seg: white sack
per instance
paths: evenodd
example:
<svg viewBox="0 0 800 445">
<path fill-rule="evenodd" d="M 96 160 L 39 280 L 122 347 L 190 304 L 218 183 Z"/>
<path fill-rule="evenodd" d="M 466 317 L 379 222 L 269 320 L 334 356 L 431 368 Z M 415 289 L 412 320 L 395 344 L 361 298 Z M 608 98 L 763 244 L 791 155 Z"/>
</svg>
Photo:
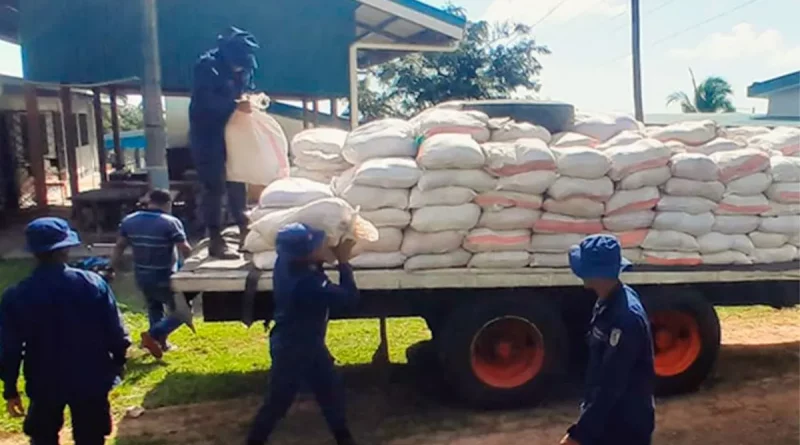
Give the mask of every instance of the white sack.
<svg viewBox="0 0 800 445">
<path fill-rule="evenodd" d="M 551 142 L 552 137 L 550 133 L 546 128 L 526 122 L 517 122 L 509 120 L 491 132 L 491 142 L 508 142 L 526 138 L 539 139 L 547 143 Z"/>
<path fill-rule="evenodd" d="M 416 159 L 420 167 L 431 170 L 452 169 L 473 169 L 482 167 L 486 160 L 480 145 L 468 135 L 462 134 L 437 134 L 424 140 L 420 146 Z"/>
<path fill-rule="evenodd" d="M 557 200 L 550 198 L 546 199 L 543 204 L 543 209 L 548 212 L 570 216 L 589 218 L 597 218 L 602 217 L 605 211 L 605 205 L 601 202 L 585 198 L 572 198 L 564 200 Z"/>
<path fill-rule="evenodd" d="M 688 121 L 676 123 L 656 130 L 649 134 L 649 137 L 662 141 L 676 140 L 686 144 L 697 146 L 709 142 L 717 136 L 717 124 L 711 119 L 699 121 Z"/>
<path fill-rule="evenodd" d="M 702 264 L 702 260 L 700 254 L 696 252 L 662 251 L 654 250 L 642 250 L 642 263 L 647 264 L 661 266 L 668 266 L 672 267 L 679 266 L 696 266 Z"/>
<path fill-rule="evenodd" d="M 534 210 L 541 208 L 542 204 L 542 197 L 539 195 L 533 195 L 515 192 L 494 191 L 490 192 L 482 193 L 474 198 L 473 202 L 484 209 L 495 211 L 505 208 L 518 207 Z"/>
<path fill-rule="evenodd" d="M 535 223 L 541 216 L 541 211 L 515 207 L 492 211 L 484 211 L 480 218 L 477 226 L 495 230 L 532 229 Z"/>
<path fill-rule="evenodd" d="M 747 255 L 741 252 L 732 250 L 700 255 L 703 264 L 714 265 L 722 265 L 729 264 L 746 265 L 753 264 L 753 260 Z"/>
<path fill-rule="evenodd" d="M 552 150 L 556 157 L 556 165 L 559 174 L 565 176 L 588 179 L 596 179 L 605 176 L 611 167 L 611 161 L 604 153 L 595 149 L 587 147 L 556 147 Z"/>
<path fill-rule="evenodd" d="M 789 216 L 766 217 L 762 217 L 758 229 L 761 232 L 786 234 L 784 235 L 794 236 L 800 233 L 800 215 L 787 215 Z"/>
<path fill-rule="evenodd" d="M 666 183 L 664 187 L 665 194 L 675 197 L 697 197 L 706 199 L 717 202 L 723 199 L 725 191 L 725 185 L 717 181 L 697 181 L 681 178 L 671 178 Z"/>
<path fill-rule="evenodd" d="M 470 203 L 457 206 L 434 206 L 422 208 L 414 211 L 412 215 L 411 227 L 420 232 L 437 232 L 449 230 L 468 230 L 474 227 L 477 223 L 481 213 L 480 206 Z"/>
<path fill-rule="evenodd" d="M 562 132 L 560 133 L 554 134 L 551 140 L 550 145 L 554 147 L 594 147 L 598 146 L 600 142 L 597 140 L 588 136 L 572 132 Z"/>
<path fill-rule="evenodd" d="M 717 164 L 720 170 L 720 181 L 726 183 L 759 172 L 767 170 L 770 165 L 770 159 L 768 155 L 763 152 L 756 149 L 750 148 L 723 152 L 718 152 L 711 155 L 711 159 Z"/>
<path fill-rule="evenodd" d="M 398 119 L 380 119 L 358 127 L 347 135 L 342 152 L 343 158 L 352 164 L 357 165 L 374 158 L 406 157 L 415 157 L 417 152 L 413 128 L 411 124 L 404 120 Z"/>
<path fill-rule="evenodd" d="M 642 259 L 642 249 L 638 248 L 629 248 L 627 249 L 622 249 L 622 256 L 630 261 L 635 264 L 641 263 Z"/>
<path fill-rule="evenodd" d="M 769 133 L 771 131 L 769 128 L 760 126 L 743 126 L 741 127 L 730 127 L 726 128 L 721 131 L 722 135 L 730 139 L 739 141 L 746 142 L 753 137 Z"/>
<path fill-rule="evenodd" d="M 457 268 L 466 266 L 471 258 L 472 254 L 462 249 L 444 254 L 440 254 L 422 255 L 414 256 L 406 260 L 404 267 L 407 271 L 435 269 Z"/>
<path fill-rule="evenodd" d="M 777 233 L 769 233 L 756 231 L 748 234 L 748 236 L 752 243 L 756 248 L 778 248 L 789 242 L 790 237 L 788 235 Z"/>
<path fill-rule="evenodd" d="M 622 131 L 635 131 L 640 130 L 640 124 L 632 117 L 627 115 L 619 114 L 583 113 L 575 113 L 574 123 L 571 131 L 591 137 L 602 142 L 610 139 Z"/>
<path fill-rule="evenodd" d="M 248 219 L 251 223 L 256 221 L 260 219 L 266 215 L 283 209 L 277 208 L 266 208 L 256 207 L 246 213 Z"/>
<path fill-rule="evenodd" d="M 305 167 L 310 170 L 336 170 L 335 165 L 344 162 L 342 155 L 342 150 L 348 134 L 345 130 L 331 128 L 312 128 L 300 132 L 295 135 L 291 142 L 291 153 L 296 165 L 300 165 Z"/>
<path fill-rule="evenodd" d="M 745 148 L 746 145 L 740 142 L 720 137 L 721 138 L 716 138 L 706 143 L 699 146 L 691 146 L 687 147 L 690 152 L 708 155 L 715 153 L 727 151 L 731 151 Z"/>
<path fill-rule="evenodd" d="M 375 210 L 383 208 L 391 208 L 404 209 L 408 208 L 408 203 L 409 191 L 405 189 L 388 189 L 356 185 L 352 185 L 345 188 L 345 190 L 337 195 L 344 199 L 352 205 L 359 207 L 363 210 Z"/>
<path fill-rule="evenodd" d="M 524 229 L 499 231 L 483 228 L 479 228 L 471 230 L 464 240 L 463 248 L 473 253 L 483 252 L 506 251 L 527 251 L 531 241 L 531 231 Z"/>
<path fill-rule="evenodd" d="M 302 178 L 325 184 L 330 184 L 333 179 L 344 171 L 320 171 L 308 170 L 302 167 L 294 166 L 290 168 L 290 177 Z"/>
<path fill-rule="evenodd" d="M 772 183 L 772 178 L 770 174 L 765 172 L 760 172 L 745 176 L 727 183 L 726 188 L 726 193 L 730 194 L 749 195 L 757 195 L 766 191 Z"/>
<path fill-rule="evenodd" d="M 355 248 L 356 251 L 361 252 L 372 252 L 389 253 L 399 251 L 403 240 L 403 233 L 401 229 L 395 228 L 387 228 L 378 228 L 378 239 L 374 241 L 365 241 L 359 242 Z"/>
<path fill-rule="evenodd" d="M 750 196 L 745 196 L 733 194 L 726 194 L 715 211 L 716 214 L 723 215 L 759 215 L 770 210 L 770 206 L 768 201 L 765 196 L 761 194 Z"/>
<path fill-rule="evenodd" d="M 251 261 L 255 268 L 262 270 L 273 270 L 275 266 L 277 259 L 277 253 L 274 251 L 262 251 L 252 255 Z"/>
<path fill-rule="evenodd" d="M 235 111 L 229 119 L 225 127 L 226 155 L 226 177 L 229 181 L 260 185 L 267 185 L 277 179 L 289 176 L 288 142 L 282 128 L 272 117 L 261 111 L 250 113 Z"/>
<path fill-rule="evenodd" d="M 497 176 L 509 176 L 521 173 L 540 170 L 556 170 L 555 156 L 545 142 L 540 139 L 520 139 L 516 141 L 488 143 L 483 145 L 483 151 L 485 155 L 486 169 L 491 173 Z"/>
<path fill-rule="evenodd" d="M 715 232 L 711 232 L 698 237 L 697 240 L 702 254 L 710 254 L 733 250 L 746 254 L 751 254 L 755 248 L 754 244 L 748 236 L 743 234 L 732 235 Z"/>
<path fill-rule="evenodd" d="M 783 183 L 776 183 L 771 185 L 766 191 L 766 196 L 772 201 L 785 204 L 796 204 L 800 203 L 800 182 L 789 183 L 788 181 Z"/>
<path fill-rule="evenodd" d="M 403 265 L 408 258 L 400 252 L 366 252 L 358 255 L 350 260 L 351 266 L 357 269 L 388 269 L 397 268 Z"/>
<path fill-rule="evenodd" d="M 670 230 L 650 230 L 641 246 L 646 250 L 689 252 L 695 252 L 699 251 L 699 246 L 696 238 L 686 233 Z"/>
<path fill-rule="evenodd" d="M 580 244 L 585 235 L 575 233 L 553 234 L 548 234 L 534 233 L 531 239 L 530 251 L 540 253 L 559 253 L 565 256 L 572 246 Z"/>
<path fill-rule="evenodd" d="M 715 210 L 717 207 L 717 203 L 705 198 L 693 196 L 676 196 L 666 195 L 661 197 L 656 207 L 657 211 L 687 212 L 685 213 L 698 214 Z"/>
<path fill-rule="evenodd" d="M 290 178 L 277 179 L 267 186 L 262 192 L 259 199 L 259 207 L 264 208 L 285 208 L 301 206 L 316 200 L 333 197 L 334 194 L 329 185 L 302 178 Z"/>
<path fill-rule="evenodd" d="M 758 216 L 746 215 L 715 215 L 715 222 L 712 231 L 727 234 L 747 234 L 755 230 L 759 227 L 760 219 Z"/>
<path fill-rule="evenodd" d="M 619 190 L 610 198 L 606 204 L 605 215 L 611 215 L 634 212 L 652 209 L 660 202 L 660 193 L 656 187 L 646 187 L 641 189 L 631 190 Z"/>
<path fill-rule="evenodd" d="M 447 231 L 424 233 L 426 232 L 418 232 L 412 229 L 407 229 L 400 249 L 405 255 L 410 256 L 425 254 L 441 254 L 453 251 L 459 249 L 463 242 L 466 232 L 462 231 Z"/>
<path fill-rule="evenodd" d="M 506 252 L 484 252 L 473 255 L 467 266 L 468 268 L 487 269 L 504 269 L 523 268 L 528 266 L 530 261 L 530 255 L 526 252 L 512 251 Z"/>
<path fill-rule="evenodd" d="M 514 175 L 497 178 L 497 190 L 502 191 L 519 192 L 529 194 L 539 195 L 544 194 L 547 189 L 557 180 L 558 174 L 554 171 L 549 171 L 541 170 L 521 173 Z"/>
<path fill-rule="evenodd" d="M 769 201 L 770 210 L 761 214 L 763 216 L 772 216 L 795 215 L 800 214 L 800 204 L 796 203 L 787 203 L 789 204 L 774 202 L 776 201 Z"/>
<path fill-rule="evenodd" d="M 497 180 L 483 170 L 449 170 L 436 170 L 424 171 L 417 185 L 420 190 L 427 191 L 439 188 L 451 186 L 464 187 L 472 189 L 479 193 L 494 190 L 497 184 Z"/>
<path fill-rule="evenodd" d="M 632 190 L 647 187 L 654 187 L 664 185 L 671 177 L 671 172 L 669 166 L 663 166 L 655 168 L 643 170 L 630 174 L 617 183 L 617 188 L 624 190 Z"/>
<path fill-rule="evenodd" d="M 604 217 L 602 221 L 605 229 L 615 232 L 624 231 L 628 231 L 647 228 L 651 227 L 655 217 L 656 212 L 649 210 L 635 212 L 618 214 L 616 215 Z"/>
<path fill-rule="evenodd" d="M 619 146 L 610 148 L 604 152 L 610 158 L 612 166 L 609 175 L 613 180 L 618 181 L 626 176 L 636 172 L 655 168 L 667 165 L 672 155 L 671 150 L 661 142 L 654 139 L 644 139 L 625 146 Z"/>
<path fill-rule="evenodd" d="M 754 263 L 758 264 L 791 262 L 797 258 L 798 248 L 789 244 L 787 244 L 779 248 L 763 249 L 755 249 L 755 250 L 751 257 Z"/>
<path fill-rule="evenodd" d="M 770 159 L 772 177 L 774 182 L 779 183 L 795 183 L 800 182 L 800 157 L 773 156 Z"/>
<path fill-rule="evenodd" d="M 595 148 L 601 151 L 604 151 L 612 147 L 624 145 L 629 145 L 637 141 L 644 139 L 644 135 L 638 131 L 625 130 L 619 133 L 615 136 Z"/>
<path fill-rule="evenodd" d="M 361 212 L 361 216 L 368 221 L 369 221 L 378 228 L 389 227 L 404 228 L 410 223 L 411 215 L 409 211 L 393 208 L 385 208 L 381 209 Z"/>
<path fill-rule="evenodd" d="M 709 233 L 714 225 L 715 220 L 714 215 L 710 212 L 695 215 L 681 212 L 658 212 L 651 228 L 659 230 L 670 230 L 682 232 L 692 235 L 696 237 Z"/>
<path fill-rule="evenodd" d="M 668 141 L 664 143 L 670 150 L 673 156 L 682 153 L 688 152 L 690 147 L 683 143 L 679 141 Z"/>
<path fill-rule="evenodd" d="M 535 253 L 531 255 L 530 267 L 554 268 L 569 267 L 569 259 L 567 253 Z"/>
<path fill-rule="evenodd" d="M 795 156 L 800 154 L 800 128 L 786 127 L 779 127 L 766 134 L 755 136 L 748 141 L 750 145 L 765 149 L 773 150 L 781 152 L 784 156 Z"/>
<path fill-rule="evenodd" d="M 544 213 L 540 219 L 534 225 L 534 232 L 541 233 L 570 233 L 591 234 L 598 233 L 603 231 L 603 226 L 599 218 L 594 219 L 586 218 L 576 218 L 564 215 L 560 215 L 551 213 Z"/>
<path fill-rule="evenodd" d="M 273 247 L 272 244 L 267 242 L 258 232 L 254 231 L 249 231 L 246 236 L 242 247 L 244 251 L 252 253 L 258 253 L 270 250 Z"/>
<path fill-rule="evenodd" d="M 709 157 L 705 155 L 697 153 L 682 153 L 673 156 L 670 161 L 670 165 L 672 176 L 699 181 L 716 181 L 719 176 L 719 170 L 715 162 Z"/>
<path fill-rule="evenodd" d="M 409 201 L 409 208 L 416 209 L 429 206 L 442 205 L 454 206 L 471 202 L 477 193 L 471 189 L 464 187 L 455 187 L 449 186 L 426 191 L 422 191 L 417 187 L 411 189 Z"/>
<path fill-rule="evenodd" d="M 560 176 L 548 190 L 548 195 L 554 199 L 561 200 L 582 197 L 592 199 L 599 201 L 606 201 L 613 195 L 614 191 L 613 183 L 608 177 L 604 177 L 597 179 L 585 179 Z"/>
<path fill-rule="evenodd" d="M 368 160 L 354 168 L 352 179 L 353 184 L 375 187 L 388 188 L 411 188 L 417 183 L 422 174 L 422 172 L 412 158 L 377 158 Z"/>
<path fill-rule="evenodd" d="M 489 117 L 480 112 L 456 110 L 436 107 L 438 108 L 431 108 L 422 112 L 409 121 L 415 128 L 417 135 L 426 137 L 426 139 L 439 134 L 465 134 L 470 136 L 478 142 L 481 143 L 488 141 L 490 137 L 490 132 L 488 128 Z"/>
</svg>

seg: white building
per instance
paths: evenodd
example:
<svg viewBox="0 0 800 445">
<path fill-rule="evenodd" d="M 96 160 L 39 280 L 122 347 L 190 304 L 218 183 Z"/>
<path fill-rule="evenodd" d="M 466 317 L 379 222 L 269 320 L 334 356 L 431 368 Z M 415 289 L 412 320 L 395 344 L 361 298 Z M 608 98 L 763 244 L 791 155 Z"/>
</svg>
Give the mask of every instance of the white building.
<svg viewBox="0 0 800 445">
<path fill-rule="evenodd" d="M 755 82 L 748 87 L 747 96 L 753 98 L 764 98 L 768 100 L 767 118 L 791 118 L 800 119 L 800 71 L 798 71 L 775 78 L 760 82 Z"/>
</svg>

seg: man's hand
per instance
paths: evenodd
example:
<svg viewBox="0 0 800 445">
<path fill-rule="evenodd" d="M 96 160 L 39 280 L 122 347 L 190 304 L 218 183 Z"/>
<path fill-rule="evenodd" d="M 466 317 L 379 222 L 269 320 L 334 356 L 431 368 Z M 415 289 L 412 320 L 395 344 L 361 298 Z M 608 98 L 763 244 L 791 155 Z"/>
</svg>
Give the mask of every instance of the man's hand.
<svg viewBox="0 0 800 445">
<path fill-rule="evenodd" d="M 252 105 L 250 101 L 248 100 L 243 100 L 237 103 L 237 110 L 248 114 L 252 113 Z"/>
<path fill-rule="evenodd" d="M 564 438 L 560 441 L 560 445 L 580 445 L 578 442 L 571 438 L 569 434 L 568 434 L 564 436 Z"/>
<path fill-rule="evenodd" d="M 347 263 L 351 258 L 353 249 L 356 244 L 355 240 L 348 239 L 341 242 L 337 247 L 333 248 L 333 252 L 337 260 L 341 263 Z"/>
<path fill-rule="evenodd" d="M 25 411 L 23 403 L 19 396 L 6 401 L 6 408 L 9 415 L 13 418 L 17 418 L 25 416 Z"/>
</svg>

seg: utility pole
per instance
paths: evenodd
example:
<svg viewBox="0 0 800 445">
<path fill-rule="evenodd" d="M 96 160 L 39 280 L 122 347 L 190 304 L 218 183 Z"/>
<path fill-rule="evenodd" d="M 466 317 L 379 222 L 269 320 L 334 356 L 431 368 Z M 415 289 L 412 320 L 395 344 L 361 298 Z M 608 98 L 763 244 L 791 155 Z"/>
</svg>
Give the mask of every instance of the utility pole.
<svg viewBox="0 0 800 445">
<path fill-rule="evenodd" d="M 156 0 L 143 0 L 143 16 L 144 20 L 143 37 L 144 74 L 142 83 L 146 147 L 145 156 L 147 167 L 150 188 L 169 189 L 169 180 L 166 159 L 166 136 L 162 105 L 161 72 L 158 38 L 158 26 Z"/>
<path fill-rule="evenodd" d="M 631 0 L 632 39 L 633 80 L 634 102 L 635 119 L 643 123 L 644 121 L 642 98 L 641 66 L 640 41 L 640 15 L 639 0 Z"/>
</svg>

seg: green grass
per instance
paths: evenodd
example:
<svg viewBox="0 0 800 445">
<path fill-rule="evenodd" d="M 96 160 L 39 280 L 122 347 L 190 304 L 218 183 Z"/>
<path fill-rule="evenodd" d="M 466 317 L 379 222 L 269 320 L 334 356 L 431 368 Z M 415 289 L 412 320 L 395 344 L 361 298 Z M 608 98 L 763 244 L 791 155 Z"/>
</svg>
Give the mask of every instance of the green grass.
<svg viewBox="0 0 800 445">
<path fill-rule="evenodd" d="M 135 346 L 130 349 L 126 380 L 111 393 L 112 408 L 118 419 L 128 407 L 139 406 L 151 408 L 230 398 L 259 393 L 264 390 L 269 362 L 266 335 L 260 322 L 247 329 L 240 323 L 207 323 L 196 321 L 197 335 L 193 335 L 187 327 L 181 327 L 170 339 L 179 347 L 178 351 L 166 354 L 162 362 L 157 362 Z M 378 320 L 332 321 L 328 335 L 330 350 L 340 365 L 353 365 L 369 363 L 378 344 Z M 422 319 L 395 319 L 388 322 L 391 361 L 395 363 L 404 363 L 406 347 L 431 336 Z M 143 302 L 129 278 L 119 276 L 113 285 L 126 322 L 137 344 L 139 334 L 147 325 Z M 15 261 L 0 262 L 0 284 L 3 288 L 22 279 L 30 269 L 30 263 Z M 0 413 L 0 432 L 21 432 L 21 421 L 9 418 L 3 409 Z M 20 381 L 20 389 L 24 388 L 24 382 Z"/>
</svg>

